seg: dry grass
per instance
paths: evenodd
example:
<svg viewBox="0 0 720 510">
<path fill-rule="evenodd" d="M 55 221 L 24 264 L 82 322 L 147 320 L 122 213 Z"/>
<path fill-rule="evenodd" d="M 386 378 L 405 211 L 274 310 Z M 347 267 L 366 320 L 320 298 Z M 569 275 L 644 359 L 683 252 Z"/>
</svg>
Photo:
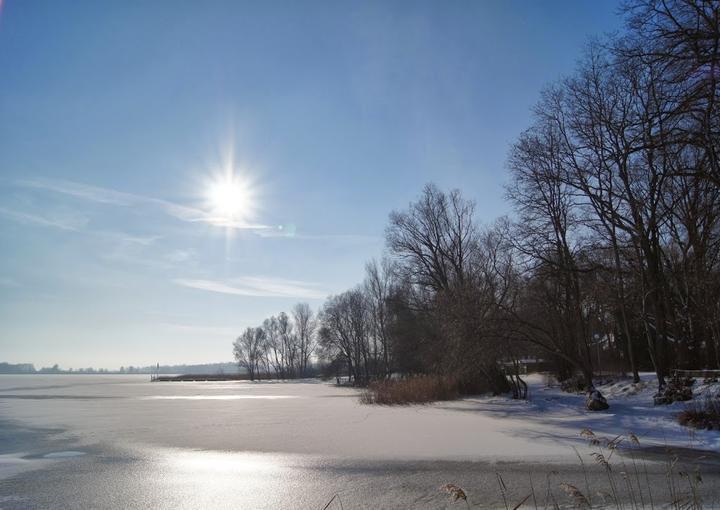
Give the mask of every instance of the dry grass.
<svg viewBox="0 0 720 510">
<path fill-rule="evenodd" d="M 451 483 L 447 483 L 439 489 L 443 491 L 450 495 L 453 501 L 456 501 L 460 499 L 467 501 L 467 497 L 463 489 L 456 485 Z"/>
<path fill-rule="evenodd" d="M 573 485 L 566 483 L 561 483 L 560 487 L 563 492 L 573 500 L 574 504 L 577 508 L 590 508 L 590 504 L 587 498 L 578 488 Z"/>
<path fill-rule="evenodd" d="M 681 425 L 701 429 L 716 430 L 720 430 L 720 399 L 716 397 L 708 397 L 703 401 L 695 402 L 687 406 L 678 416 L 678 421 Z"/>
<path fill-rule="evenodd" d="M 678 470 L 678 458 L 670 453 L 666 463 L 665 477 L 669 494 L 663 494 L 659 499 L 658 488 L 650 481 L 646 462 L 636 458 L 636 449 L 640 448 L 640 441 L 634 433 L 612 438 L 597 436 L 591 429 L 585 429 L 580 433 L 594 449 L 590 454 L 595 464 L 606 474 L 606 482 L 600 487 L 591 487 L 588 475 L 588 467 L 576 450 L 586 485 L 582 490 L 577 486 L 557 479 L 558 472 L 552 471 L 548 474 L 544 496 L 545 501 L 539 504 L 539 497 L 543 493 L 537 493 L 530 473 L 530 485 L 531 493 L 518 500 L 517 491 L 507 485 L 500 474 L 496 472 L 502 504 L 495 507 L 516 510 L 520 508 L 548 509 L 573 508 L 581 509 L 608 508 L 638 510 L 643 509 L 670 508 L 674 510 L 703 509 L 703 502 L 699 492 L 702 479 L 698 466 L 689 471 Z M 477 506 L 479 503 L 470 503 L 471 495 L 456 485 L 451 483 L 443 486 L 441 490 L 450 494 L 453 501 L 462 499 L 467 506 Z M 630 463 L 613 455 L 622 443 L 627 450 L 630 458 Z M 656 505 L 657 500 L 669 497 L 668 501 Z"/>
<path fill-rule="evenodd" d="M 396 405 L 403 405 L 429 403 L 435 401 L 457 399 L 460 395 L 458 380 L 449 377 L 435 376 L 417 376 L 405 379 L 380 381 L 373 382 L 361 395 L 361 402 L 365 404 Z"/>
</svg>

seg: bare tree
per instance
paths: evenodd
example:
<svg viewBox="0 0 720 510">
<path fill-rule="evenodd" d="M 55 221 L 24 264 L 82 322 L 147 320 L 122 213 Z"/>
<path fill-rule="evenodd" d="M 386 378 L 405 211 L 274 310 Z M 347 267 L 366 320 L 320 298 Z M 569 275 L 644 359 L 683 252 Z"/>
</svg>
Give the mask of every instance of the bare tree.
<svg viewBox="0 0 720 510">
<path fill-rule="evenodd" d="M 263 349 L 265 338 L 264 331 L 260 328 L 253 328 L 249 327 L 243 333 L 233 344 L 233 350 L 234 356 L 239 366 L 246 369 L 250 377 L 253 382 L 259 373 L 264 353 Z"/>
<path fill-rule="evenodd" d="M 701 164 L 686 168 L 684 172 L 712 181 L 716 186 L 720 184 L 720 4 L 712 0 L 637 0 L 626 5 L 627 23 L 631 35 L 617 42 L 614 48 L 619 60 L 634 65 L 638 63 L 658 69 L 657 84 L 669 92 L 668 114 L 677 121 L 675 130 L 672 135 L 673 142 L 698 148 Z"/>
<path fill-rule="evenodd" d="M 349 375 L 355 384 L 362 385 L 366 384 L 370 378 L 371 368 L 369 364 L 369 335 L 370 331 L 367 302 L 363 293 L 360 289 L 354 289 L 329 298 L 323 307 L 321 316 L 320 341 L 325 351 L 332 356 L 339 356 L 346 362 Z"/>
<path fill-rule="evenodd" d="M 392 352 L 389 326 L 390 318 L 389 301 L 393 288 L 393 276 L 394 270 L 392 262 L 384 257 L 379 263 L 374 259 L 366 264 L 366 275 L 363 286 L 369 309 L 369 316 L 371 323 L 372 351 L 374 370 L 375 375 L 379 377 L 386 377 L 390 375 L 392 370 Z"/>
<path fill-rule="evenodd" d="M 277 332 L 279 337 L 282 369 L 283 378 L 290 378 L 295 377 L 295 373 L 296 363 L 299 351 L 298 340 L 293 330 L 293 326 L 289 316 L 284 312 L 280 312 L 277 317 Z"/>
<path fill-rule="evenodd" d="M 281 335 L 279 322 L 277 317 L 273 316 L 264 320 L 262 327 L 265 337 L 268 363 L 272 368 L 278 378 L 282 379 L 286 378 L 286 359 L 285 346 Z"/>
<path fill-rule="evenodd" d="M 490 348 L 492 335 L 487 313 L 493 300 L 488 291 L 486 275 L 482 270 L 486 254 L 480 247 L 480 234 L 474 220 L 474 202 L 465 199 L 457 189 L 446 194 L 431 184 L 425 186 L 418 201 L 410 204 L 406 211 L 391 213 L 389 226 L 386 231 L 387 245 L 397 264 L 399 276 L 412 287 L 406 295 L 415 301 L 409 305 L 419 323 L 426 326 L 417 343 L 425 358 L 426 370 L 456 375 L 476 387 L 484 386 L 496 391 L 507 389 L 507 382 L 500 372 L 497 362 L 497 350 Z"/>
<path fill-rule="evenodd" d="M 292 312 L 294 328 L 298 343 L 298 353 L 297 360 L 298 374 L 302 377 L 306 376 L 309 362 L 316 348 L 316 336 L 315 336 L 317 324 L 312 309 L 308 303 L 297 303 Z"/>
<path fill-rule="evenodd" d="M 411 204 L 407 210 L 402 212 L 395 211 L 390 214 L 390 224 L 386 231 L 387 244 L 391 252 L 402 262 L 401 267 L 413 283 L 437 291 L 449 289 L 452 284 L 463 282 L 466 277 L 467 264 L 477 240 L 477 232 L 474 222 L 474 203 L 463 198 L 458 189 L 446 194 L 433 185 L 428 183 L 425 187 L 419 200 Z"/>
</svg>

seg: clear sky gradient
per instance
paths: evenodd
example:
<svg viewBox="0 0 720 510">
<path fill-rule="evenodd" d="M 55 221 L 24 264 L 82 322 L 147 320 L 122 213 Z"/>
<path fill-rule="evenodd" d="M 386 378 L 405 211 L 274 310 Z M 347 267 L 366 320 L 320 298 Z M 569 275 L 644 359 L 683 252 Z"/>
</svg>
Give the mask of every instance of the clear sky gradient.
<svg viewBox="0 0 720 510">
<path fill-rule="evenodd" d="M 332 1 L 320 2 L 0 0 L 0 360 L 79 368 L 222 361 L 231 359 L 231 341 L 244 329 L 303 300 L 318 308 L 326 295 L 346 290 L 361 280 L 365 261 L 382 253 L 388 212 L 407 205 L 427 182 L 461 190 L 476 201 L 481 222 L 509 212 L 502 193 L 508 146 L 530 122 L 530 110 L 544 85 L 570 72 L 588 38 L 622 28 L 617 2 L 589 0 L 547 1 Z M 220 220 L 208 195 L 213 182 L 229 168 L 247 186 L 250 204 L 239 223 Z"/>
</svg>

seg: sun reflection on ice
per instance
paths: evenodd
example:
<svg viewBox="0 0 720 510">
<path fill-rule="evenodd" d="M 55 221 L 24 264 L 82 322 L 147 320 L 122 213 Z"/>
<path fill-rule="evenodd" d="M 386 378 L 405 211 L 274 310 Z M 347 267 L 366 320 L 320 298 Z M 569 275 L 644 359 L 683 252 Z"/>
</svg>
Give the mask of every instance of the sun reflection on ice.
<svg viewBox="0 0 720 510">
<path fill-rule="evenodd" d="M 139 397 L 143 400 L 233 400 L 256 399 L 273 400 L 302 398 L 294 395 L 154 395 L 152 396 Z"/>
<path fill-rule="evenodd" d="M 162 494 L 158 495 L 176 503 L 180 502 L 180 508 L 278 508 L 287 505 L 287 493 L 278 490 L 281 486 L 293 492 L 298 489 L 293 482 L 288 483 L 288 466 L 282 464 L 282 456 L 273 454 L 237 452 L 179 450 L 164 450 L 161 457 L 160 470 L 156 487 Z"/>
<path fill-rule="evenodd" d="M 238 474 L 266 474 L 279 471 L 279 467 L 272 456 L 260 454 L 227 452 L 191 451 L 183 451 L 170 454 L 167 459 L 172 465 L 172 469 L 180 471 L 190 471 L 195 476 L 216 476 L 219 471 L 229 475 Z"/>
</svg>

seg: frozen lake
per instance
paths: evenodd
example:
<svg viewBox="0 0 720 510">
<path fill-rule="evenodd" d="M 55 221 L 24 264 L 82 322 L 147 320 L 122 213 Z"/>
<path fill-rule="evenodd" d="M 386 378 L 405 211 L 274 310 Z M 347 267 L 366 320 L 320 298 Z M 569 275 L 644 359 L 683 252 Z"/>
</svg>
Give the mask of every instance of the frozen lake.
<svg viewBox="0 0 720 510">
<path fill-rule="evenodd" d="M 0 508 L 322 508 L 336 493 L 345 508 L 450 508 L 453 502 L 437 488 L 449 482 L 466 488 L 471 503 L 492 507 L 503 505 L 495 472 L 500 473 L 509 489 L 511 507 L 528 494 L 531 476 L 541 507 L 547 485 L 556 488 L 560 482 L 584 484 L 573 445 L 584 455 L 589 452 L 576 433 L 587 424 L 587 414 L 560 411 L 505 399 L 474 399 L 434 405 L 390 408 L 360 405 L 355 391 L 315 381 L 296 382 L 150 383 L 147 376 L 0 376 Z M 713 455 L 706 454 L 703 464 L 706 486 L 714 496 L 718 468 Z M 666 486 L 664 465 L 652 462 L 649 475 Z M 610 429 L 624 425 L 613 414 L 593 416 Z M 549 394 L 538 398 L 548 402 L 557 397 Z M 601 474 L 591 470 L 590 477 L 601 481 Z"/>
</svg>

